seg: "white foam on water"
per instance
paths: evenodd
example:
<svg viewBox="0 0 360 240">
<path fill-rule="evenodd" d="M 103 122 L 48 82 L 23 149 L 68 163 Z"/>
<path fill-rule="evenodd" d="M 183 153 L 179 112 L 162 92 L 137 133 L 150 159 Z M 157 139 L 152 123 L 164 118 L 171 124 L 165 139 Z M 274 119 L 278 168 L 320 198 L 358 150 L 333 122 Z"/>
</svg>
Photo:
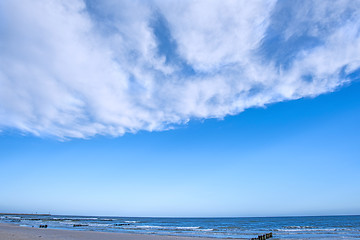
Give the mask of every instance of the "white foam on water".
<svg viewBox="0 0 360 240">
<path fill-rule="evenodd" d="M 208 232 L 209 231 L 213 231 L 215 229 L 196 229 L 196 231 L 204 231 Z"/>
<path fill-rule="evenodd" d="M 111 224 L 94 223 L 89 223 L 88 226 L 95 227 L 107 227 L 113 225 Z"/>
<path fill-rule="evenodd" d="M 197 226 L 184 227 L 174 226 L 165 226 L 147 225 L 139 225 L 135 226 L 126 226 L 123 228 L 127 228 L 144 229 L 153 229 L 170 230 L 175 230 L 192 231 L 213 231 L 213 229 L 201 229 L 201 227 Z"/>
<path fill-rule="evenodd" d="M 195 229 L 199 229 L 201 227 L 176 227 L 176 229 L 187 229 L 191 230 Z"/>
<path fill-rule="evenodd" d="M 66 219 L 73 220 L 98 220 L 98 218 L 91 218 L 83 217 L 85 218 L 81 217 L 70 217 Z"/>
<path fill-rule="evenodd" d="M 67 220 L 59 222 L 60 224 L 67 225 L 75 225 L 73 224 L 75 223 L 70 220 Z"/>
<path fill-rule="evenodd" d="M 336 231 L 341 229 L 332 228 L 328 229 L 323 229 L 315 228 L 313 229 L 277 229 L 277 231 L 288 232 L 313 232 L 320 231 L 318 232 L 331 231 Z"/>
<path fill-rule="evenodd" d="M 146 229 L 162 229 L 166 228 L 162 226 L 157 226 L 143 225 L 140 225 L 136 226 L 131 226 L 135 228 Z"/>
<path fill-rule="evenodd" d="M 283 228 L 290 229 L 313 229 L 318 227 L 310 226 L 287 226 Z"/>
</svg>

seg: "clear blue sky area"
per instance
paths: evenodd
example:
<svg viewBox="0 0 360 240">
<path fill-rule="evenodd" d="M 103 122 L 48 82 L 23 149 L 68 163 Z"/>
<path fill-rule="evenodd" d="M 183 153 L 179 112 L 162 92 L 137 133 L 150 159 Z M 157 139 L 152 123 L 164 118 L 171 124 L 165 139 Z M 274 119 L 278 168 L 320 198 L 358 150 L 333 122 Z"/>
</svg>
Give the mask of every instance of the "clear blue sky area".
<svg viewBox="0 0 360 240">
<path fill-rule="evenodd" d="M 334 92 L 317 97 L 279 103 L 262 108 L 250 109 L 236 116 L 230 116 L 222 120 L 191 121 L 188 125 L 164 132 L 142 132 L 117 138 L 98 137 L 88 140 L 75 139 L 63 142 L 54 139 L 40 138 L 7 131 L 0 136 L 0 151 L 1 191 L 0 212 L 48 212 L 58 214 L 141 216 L 262 216 L 297 215 L 360 214 L 360 180 L 359 176 L 360 166 L 360 82 L 355 82 Z"/>
</svg>

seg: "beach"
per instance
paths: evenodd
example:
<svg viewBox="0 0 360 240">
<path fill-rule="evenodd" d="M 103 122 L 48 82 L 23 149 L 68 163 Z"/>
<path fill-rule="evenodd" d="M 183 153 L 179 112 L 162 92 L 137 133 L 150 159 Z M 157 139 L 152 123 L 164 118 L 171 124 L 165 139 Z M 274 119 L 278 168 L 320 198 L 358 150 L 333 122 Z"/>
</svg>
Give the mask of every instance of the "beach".
<svg viewBox="0 0 360 240">
<path fill-rule="evenodd" d="M 25 227 L 9 224 L 0 223 L 0 240 L 37 240 L 41 239 L 50 240 L 111 240 L 200 240 L 210 240 L 211 238 L 184 237 L 174 236 L 168 236 L 152 235 L 140 234 L 118 233 L 101 232 L 87 231 L 65 230 L 55 229 L 48 229 Z"/>
</svg>

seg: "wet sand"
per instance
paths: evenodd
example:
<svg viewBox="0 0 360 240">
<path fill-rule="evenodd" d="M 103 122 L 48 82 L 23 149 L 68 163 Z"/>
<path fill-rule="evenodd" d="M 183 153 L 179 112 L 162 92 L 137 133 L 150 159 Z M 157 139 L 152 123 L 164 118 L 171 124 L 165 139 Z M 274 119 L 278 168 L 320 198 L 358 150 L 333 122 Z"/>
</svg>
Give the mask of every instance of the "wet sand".
<svg viewBox="0 0 360 240">
<path fill-rule="evenodd" d="M 9 224 L 0 223 L 0 240 L 37 240 L 41 239 L 46 240 L 214 240 L 214 238 L 183 237 L 175 236 L 166 236 L 152 235 L 138 234 L 116 233 L 99 232 L 87 231 L 65 230 L 55 229 L 48 229 L 25 227 Z"/>
</svg>

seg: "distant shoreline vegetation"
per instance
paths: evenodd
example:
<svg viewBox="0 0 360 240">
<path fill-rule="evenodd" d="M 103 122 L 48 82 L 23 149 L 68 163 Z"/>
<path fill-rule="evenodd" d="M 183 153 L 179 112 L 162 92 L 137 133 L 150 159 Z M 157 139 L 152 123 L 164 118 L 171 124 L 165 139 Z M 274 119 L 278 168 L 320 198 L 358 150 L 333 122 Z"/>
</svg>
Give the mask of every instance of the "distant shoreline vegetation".
<svg viewBox="0 0 360 240">
<path fill-rule="evenodd" d="M 0 213 L 0 215 L 30 215 L 45 216 L 51 216 L 51 214 L 47 213 L 34 213 L 36 214 L 32 213 Z"/>
</svg>

